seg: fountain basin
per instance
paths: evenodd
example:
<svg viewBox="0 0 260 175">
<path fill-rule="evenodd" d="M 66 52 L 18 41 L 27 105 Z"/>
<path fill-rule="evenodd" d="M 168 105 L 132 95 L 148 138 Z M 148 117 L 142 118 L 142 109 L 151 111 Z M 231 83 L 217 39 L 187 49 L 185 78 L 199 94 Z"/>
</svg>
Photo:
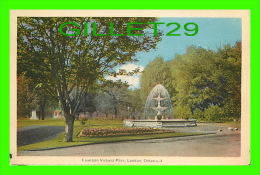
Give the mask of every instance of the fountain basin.
<svg viewBox="0 0 260 175">
<path fill-rule="evenodd" d="M 183 120 L 185 119 L 171 119 L 153 120 L 135 120 L 128 119 L 124 120 L 124 125 L 127 127 L 141 127 L 158 128 L 162 128 L 164 129 L 178 127 L 188 127 L 197 126 L 197 120 L 195 119 Z"/>
</svg>

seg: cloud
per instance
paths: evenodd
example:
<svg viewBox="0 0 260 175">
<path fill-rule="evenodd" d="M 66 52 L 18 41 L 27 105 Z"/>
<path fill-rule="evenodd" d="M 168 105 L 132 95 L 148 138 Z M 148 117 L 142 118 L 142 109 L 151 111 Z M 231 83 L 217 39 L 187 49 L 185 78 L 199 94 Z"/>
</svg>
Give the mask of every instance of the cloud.
<svg viewBox="0 0 260 175">
<path fill-rule="evenodd" d="M 136 74 L 132 76 L 122 75 L 118 75 L 117 77 L 109 76 L 104 77 L 108 80 L 114 80 L 112 81 L 121 80 L 122 82 L 126 82 L 131 86 L 128 88 L 135 89 L 140 87 L 140 82 L 141 74 Z M 127 71 L 125 72 L 131 72 L 137 68 L 139 68 L 141 72 L 142 70 L 143 72 L 144 68 L 143 66 L 139 66 L 134 64 L 128 64 L 124 65 L 118 68 L 116 71 L 117 72 L 120 70 L 118 69 L 123 69 Z"/>
<path fill-rule="evenodd" d="M 127 72 L 131 72 L 137 68 L 140 68 L 140 71 L 143 71 L 144 69 L 144 67 L 143 66 L 139 66 L 135 64 L 128 64 L 124 65 L 117 69 L 118 72 L 119 69 L 123 69 L 127 71 Z"/>
</svg>

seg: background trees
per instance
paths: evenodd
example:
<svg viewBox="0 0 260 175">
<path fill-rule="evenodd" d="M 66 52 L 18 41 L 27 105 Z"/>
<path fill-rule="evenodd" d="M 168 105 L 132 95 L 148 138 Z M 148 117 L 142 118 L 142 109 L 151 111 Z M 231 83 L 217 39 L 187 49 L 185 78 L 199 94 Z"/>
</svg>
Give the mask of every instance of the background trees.
<svg viewBox="0 0 260 175">
<path fill-rule="evenodd" d="M 18 106 L 22 104 L 23 98 L 27 98 L 28 102 L 23 103 L 32 103 L 36 99 L 43 112 L 48 98 L 52 99 L 62 107 L 66 123 L 65 141 L 72 141 L 74 118 L 84 107 L 86 102 L 101 111 L 118 116 L 121 110 L 136 115 L 142 111 L 147 95 L 154 86 L 159 83 L 164 85 L 171 95 L 176 118 L 196 118 L 211 121 L 220 121 L 229 117 L 240 118 L 241 78 L 241 42 L 232 47 L 228 45 L 216 51 L 209 50 L 192 46 L 188 48 L 185 54 L 175 56 L 173 60 L 164 62 L 163 58 L 157 58 L 148 65 L 142 74 L 141 83 L 141 89 L 132 91 L 123 86 L 107 86 L 108 81 L 103 77 L 108 74 L 116 76 L 113 67 L 137 60 L 132 59 L 137 52 L 153 50 L 160 39 L 160 35 L 154 37 L 149 34 L 142 36 L 126 36 L 126 22 L 133 21 L 143 22 L 142 29 L 150 27 L 147 23 L 153 23 L 157 18 L 97 18 L 63 17 L 18 17 L 17 44 L 18 80 L 18 98 L 19 102 Z M 69 22 L 78 23 L 80 34 L 76 36 L 65 36 L 59 33 L 60 25 Z M 84 23 L 90 23 L 95 21 L 98 36 L 84 34 Z M 110 22 L 115 24 L 114 33 L 125 35 L 105 36 L 101 34 L 110 33 Z M 75 26 L 67 25 L 63 29 L 63 33 L 72 33 Z M 93 100 L 85 100 L 87 96 L 96 100 L 99 104 L 91 104 Z M 147 30 L 134 31 L 139 34 L 147 32 Z M 28 92 L 37 94 L 37 95 L 26 93 Z M 44 112 L 40 115 L 44 118 Z M 89 25 L 89 29 L 94 27 Z M 101 86 L 101 91 L 97 90 Z M 95 94 L 91 95 L 93 90 Z"/>
<path fill-rule="evenodd" d="M 141 79 L 141 93 L 144 101 L 145 99 L 152 88 L 158 83 L 163 84 L 169 92 L 172 98 L 175 118 L 196 118 L 205 121 L 226 121 L 232 119 L 239 119 L 241 115 L 241 43 L 237 42 L 233 47 L 227 45 L 214 51 L 192 46 L 188 48 L 185 54 L 181 55 L 176 55 L 174 59 L 166 62 L 164 62 L 162 58 L 157 58 L 146 67 Z"/>
<path fill-rule="evenodd" d="M 165 63 L 163 58 L 159 57 L 156 57 L 154 61 L 150 62 L 145 68 L 143 72 L 140 80 L 141 82 L 141 89 L 142 101 L 144 105 L 145 103 L 145 101 L 150 92 L 152 88 L 158 84 L 163 84 L 168 91 L 174 92 L 174 87 L 172 86 L 172 82 L 173 82 L 171 74 L 170 65 L 167 63 Z"/>
<path fill-rule="evenodd" d="M 143 23 L 142 28 L 145 29 L 150 27 L 149 23 L 156 21 L 156 18 L 111 18 L 107 17 L 93 18 L 69 17 L 19 17 L 18 20 L 17 40 L 18 44 L 17 50 L 18 54 L 18 72 L 23 73 L 27 77 L 31 78 L 35 83 L 40 84 L 43 89 L 58 100 L 63 111 L 66 123 L 65 136 L 65 141 L 72 141 L 73 131 L 73 127 L 75 116 L 78 112 L 81 101 L 83 95 L 96 85 L 98 81 L 104 81 L 104 75 L 110 73 L 113 67 L 128 62 L 134 61 L 133 57 L 137 51 L 148 51 L 155 48 L 160 39 L 160 35 L 154 37 L 150 35 L 138 36 L 126 36 L 126 22 L 137 21 Z M 90 23 L 95 22 L 97 29 L 97 33 L 102 34 L 109 33 L 110 22 L 114 22 L 115 28 L 114 33 L 119 34 L 124 34 L 124 36 L 102 36 L 84 35 L 84 23 Z M 59 33 L 59 28 L 61 24 L 70 22 L 79 23 L 80 34 L 76 36 L 65 36 Z M 64 33 L 71 33 L 74 26 L 67 25 L 63 30 Z M 145 30 L 134 31 L 138 34 L 145 33 Z"/>
<path fill-rule="evenodd" d="M 23 75 L 19 75 L 21 76 L 17 76 L 17 113 L 18 117 L 22 117 L 21 116 L 29 118 L 31 114 L 31 110 L 35 108 L 37 104 L 37 99 L 36 94 L 34 90 L 34 88 L 32 84 L 32 80 L 28 78 L 27 78 Z"/>
<path fill-rule="evenodd" d="M 52 109 L 58 106 L 58 105 L 57 101 L 40 86 L 40 84 L 35 83 L 32 79 L 27 77 L 22 74 L 21 74 L 17 76 L 17 114 L 19 118 L 25 118 L 23 117 L 29 118 L 31 115 L 31 111 L 38 108 L 39 110 L 38 117 L 43 120 L 45 119 L 46 112 L 46 108 L 48 108 Z M 52 113 L 50 114 L 48 115 L 52 115 Z"/>
</svg>

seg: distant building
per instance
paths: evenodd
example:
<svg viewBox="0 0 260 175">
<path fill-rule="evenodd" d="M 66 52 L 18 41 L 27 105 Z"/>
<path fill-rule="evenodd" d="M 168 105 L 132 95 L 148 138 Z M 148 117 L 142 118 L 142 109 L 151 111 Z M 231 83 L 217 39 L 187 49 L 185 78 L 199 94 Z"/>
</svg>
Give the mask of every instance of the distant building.
<svg viewBox="0 0 260 175">
<path fill-rule="evenodd" d="M 53 111 L 53 118 L 64 118 L 64 115 L 62 110 L 58 109 L 57 109 Z"/>
</svg>

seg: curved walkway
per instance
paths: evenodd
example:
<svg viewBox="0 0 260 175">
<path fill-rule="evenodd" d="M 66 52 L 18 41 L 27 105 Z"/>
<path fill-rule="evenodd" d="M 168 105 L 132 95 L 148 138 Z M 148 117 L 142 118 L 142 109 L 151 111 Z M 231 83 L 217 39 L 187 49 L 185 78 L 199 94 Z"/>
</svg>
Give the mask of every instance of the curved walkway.
<svg viewBox="0 0 260 175">
<path fill-rule="evenodd" d="M 63 126 L 46 126 L 34 125 L 30 125 L 32 126 L 23 127 L 18 129 L 17 136 L 17 146 L 22 146 L 31 144 L 47 140 L 51 139 L 55 137 L 59 134 L 64 131 L 65 127 Z"/>
</svg>

